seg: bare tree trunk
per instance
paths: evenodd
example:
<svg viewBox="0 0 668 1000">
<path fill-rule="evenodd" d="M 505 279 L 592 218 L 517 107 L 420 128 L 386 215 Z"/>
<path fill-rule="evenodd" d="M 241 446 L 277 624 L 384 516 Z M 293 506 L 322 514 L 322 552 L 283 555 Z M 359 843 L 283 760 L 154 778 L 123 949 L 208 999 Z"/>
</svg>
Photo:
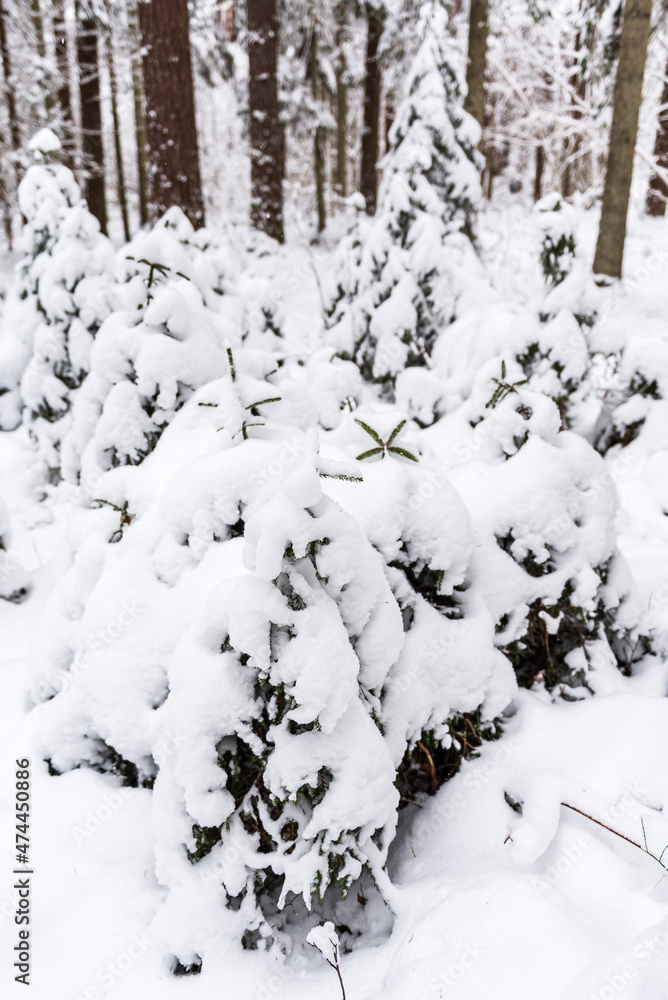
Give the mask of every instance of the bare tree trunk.
<svg viewBox="0 0 668 1000">
<path fill-rule="evenodd" d="M 395 119 L 396 109 L 394 94 L 391 92 L 387 92 L 385 96 L 385 121 L 384 125 L 385 133 L 385 152 L 388 153 L 390 146 L 390 133 Z"/>
<path fill-rule="evenodd" d="M 345 81 L 346 65 L 344 47 L 346 7 L 344 3 L 340 2 L 337 7 L 337 20 L 336 43 L 338 53 L 335 67 L 336 89 L 336 110 L 337 138 L 335 184 L 338 194 L 344 199 L 347 195 L 347 150 L 348 108 L 348 89 Z"/>
<path fill-rule="evenodd" d="M 141 62 L 141 43 L 136 0 L 131 0 L 128 10 L 128 24 L 132 49 L 131 56 L 131 65 L 137 156 L 139 212 L 140 225 L 144 226 L 149 220 L 148 201 L 147 137 L 146 132 L 145 101 Z"/>
<path fill-rule="evenodd" d="M 46 59 L 46 47 L 44 35 L 43 22 L 40 4 L 40 0 L 30 0 L 31 16 L 35 38 L 37 53 L 40 59 Z"/>
<path fill-rule="evenodd" d="M 571 92 L 571 112 L 573 120 L 577 122 L 581 121 L 584 115 L 580 106 L 586 96 L 586 82 L 579 54 L 582 48 L 582 36 L 578 26 L 575 36 L 575 61 L 569 81 Z M 577 155 L 582 142 L 582 132 L 578 132 L 564 144 L 564 151 L 566 155 L 566 162 L 561 175 L 561 193 L 566 198 L 571 198 L 576 188 L 576 172 L 582 174 L 582 167 L 577 168 Z M 589 51 L 593 42 L 593 34 L 594 30 L 591 26 L 587 31 L 587 37 L 585 41 L 585 49 Z M 583 0 L 581 0 L 579 9 L 582 15 L 584 5 Z"/>
<path fill-rule="evenodd" d="M 44 29 L 43 17 L 40 4 L 40 0 L 30 0 L 31 18 L 33 26 L 34 35 L 37 54 L 42 64 L 43 70 L 46 70 L 46 61 L 47 53 Z M 47 79 L 46 84 L 47 84 L 44 96 L 44 104 L 48 118 L 54 103 L 50 83 L 52 82 Z"/>
<path fill-rule="evenodd" d="M 488 0 L 471 0 L 468 43 L 467 86 L 467 93 L 465 101 L 465 110 L 473 116 L 482 129 L 484 122 L 485 100 L 485 80 L 487 56 L 488 22 Z"/>
<path fill-rule="evenodd" d="M 634 156 L 650 27 L 652 0 L 627 0 L 624 10 L 618 62 L 613 99 L 613 112 L 599 231 L 593 268 L 594 273 L 621 278 L 629 198 L 633 171 Z"/>
<path fill-rule="evenodd" d="M 114 140 L 114 147 L 117 176 L 117 185 L 118 199 L 121 212 L 125 241 L 129 242 L 131 237 L 130 230 L 128 212 L 127 191 L 121 141 L 120 120 L 118 106 L 118 89 L 111 31 L 110 25 L 105 37 L 105 43 L 109 72 Z"/>
<path fill-rule="evenodd" d="M 282 183 L 285 170 L 285 144 L 283 127 L 279 116 L 278 93 L 278 41 L 279 25 L 275 0 L 247 0 L 248 31 L 251 169 L 251 221 L 253 226 L 280 242 L 284 240 L 283 219 L 283 196 Z"/>
<path fill-rule="evenodd" d="M 72 99 L 70 81 L 69 52 L 64 0 L 53 0 L 53 23 L 57 76 L 57 85 L 56 96 L 62 119 L 62 143 L 63 159 L 67 166 L 73 169 L 75 157 L 75 142 L 72 111 Z"/>
<path fill-rule="evenodd" d="M 544 149 L 542 145 L 538 145 L 536 148 L 535 167 L 534 177 L 533 198 L 535 202 L 539 201 L 542 196 L 542 180 L 544 168 Z"/>
<path fill-rule="evenodd" d="M 106 234 L 108 221 L 105 182 L 105 169 L 101 115 L 98 42 L 98 27 L 93 17 L 78 4 L 77 9 L 77 49 L 78 59 L 82 141 L 84 160 L 84 193 L 90 211 L 98 220 L 102 232 Z"/>
<path fill-rule="evenodd" d="M 3 70 L 5 97 L 9 123 L 10 141 L 14 162 L 14 171 L 17 185 L 20 179 L 18 156 L 21 146 L 21 134 L 18 121 L 16 106 L 16 99 L 14 85 L 12 78 L 12 62 L 7 40 L 6 20 L 7 16 L 4 0 L 0 0 L 0 52 Z"/>
<path fill-rule="evenodd" d="M 381 83 L 381 71 L 378 58 L 379 44 L 384 25 L 383 21 L 377 10 L 368 5 L 367 10 L 367 39 L 365 69 L 364 110 L 364 121 L 362 135 L 360 190 L 365 200 L 367 213 L 373 215 L 376 209 L 378 181 L 377 166 L 379 150 L 379 130 Z"/>
<path fill-rule="evenodd" d="M 664 73 L 664 84 L 661 99 L 654 149 L 654 154 L 658 167 L 668 172 L 668 61 Z M 654 173 L 651 178 L 646 200 L 646 211 L 650 216 L 659 217 L 665 216 L 668 196 L 668 184 L 662 175 Z"/>
<path fill-rule="evenodd" d="M 149 216 L 155 220 L 171 207 L 178 205 L 196 227 L 204 225 L 204 206 L 201 183 L 189 26 L 188 0 L 150 0 L 139 4 L 138 9 L 143 51 L 143 77 L 146 102 L 149 176 Z"/>
<path fill-rule="evenodd" d="M 314 137 L 314 172 L 315 178 L 318 224 L 317 230 L 319 234 L 325 229 L 326 223 L 325 186 L 325 153 L 324 149 L 325 139 L 323 126 L 317 121 Z M 318 75 L 318 46 L 317 19 L 314 11 L 312 22 L 310 52 L 311 84 L 312 95 L 317 114 L 319 115 L 320 105 L 320 91 Z"/>
</svg>

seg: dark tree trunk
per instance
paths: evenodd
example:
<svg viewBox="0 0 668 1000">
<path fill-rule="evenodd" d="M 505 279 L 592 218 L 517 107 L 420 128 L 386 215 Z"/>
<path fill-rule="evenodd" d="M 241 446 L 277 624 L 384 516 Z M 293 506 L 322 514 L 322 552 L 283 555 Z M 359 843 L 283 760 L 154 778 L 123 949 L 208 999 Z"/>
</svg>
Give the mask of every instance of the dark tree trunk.
<svg viewBox="0 0 668 1000">
<path fill-rule="evenodd" d="M 373 215 L 376 209 L 378 184 L 377 167 L 379 151 L 379 130 L 381 83 L 381 72 L 378 56 L 379 44 L 384 25 L 381 15 L 373 8 L 367 7 L 367 39 L 365 69 L 364 104 L 364 119 L 362 136 L 360 190 L 365 200 L 367 213 Z"/>
<path fill-rule="evenodd" d="M 544 149 L 542 145 L 538 145 L 536 149 L 534 181 L 533 194 L 534 202 L 539 201 L 542 196 L 542 180 L 544 168 Z"/>
<path fill-rule="evenodd" d="M 337 23 L 336 44 L 338 52 L 335 68 L 336 86 L 336 113 L 337 135 L 335 179 L 336 190 L 341 197 L 347 197 L 347 150 L 348 108 L 348 88 L 345 80 L 346 64 L 344 45 L 346 14 L 345 4 L 341 1 L 337 7 Z"/>
<path fill-rule="evenodd" d="M 613 96 L 613 111 L 600 223 L 593 268 L 594 273 L 621 278 L 629 197 L 631 185 L 645 65 L 650 28 L 652 0 L 627 0 L 623 17 L 618 63 Z"/>
<path fill-rule="evenodd" d="M 139 215 L 140 225 L 144 226 L 148 221 L 149 216 L 148 205 L 148 180 L 145 102 L 141 58 L 141 40 L 138 21 L 137 2 L 131 0 L 128 10 L 128 24 L 130 36 L 131 52 L 131 68 L 137 156 L 138 186 Z"/>
<path fill-rule="evenodd" d="M 314 169 L 318 223 L 317 230 L 319 234 L 324 231 L 326 224 L 325 179 L 325 130 L 318 120 L 314 136 Z M 318 29 L 317 20 L 314 14 L 312 22 L 310 56 L 311 82 L 312 95 L 317 114 L 320 114 L 320 93 L 318 59 Z"/>
<path fill-rule="evenodd" d="M 668 172 L 668 61 L 665 70 L 664 84 L 661 99 L 654 150 L 654 154 L 658 167 Z M 656 173 L 651 176 L 646 202 L 646 209 L 649 216 L 660 217 L 665 216 L 668 196 L 668 185 L 665 178 Z"/>
<path fill-rule="evenodd" d="M 385 152 L 389 152 L 390 142 L 390 133 L 395 120 L 396 110 L 394 95 L 390 92 L 387 92 L 385 100 Z"/>
<path fill-rule="evenodd" d="M 187 0 L 141 0 L 138 7 L 143 53 L 143 76 L 146 105 L 146 129 L 148 146 L 149 216 L 155 220 L 171 207 L 179 206 L 196 228 L 204 224 L 204 207 L 201 183 Z"/>
<path fill-rule="evenodd" d="M 82 6 L 77 9 L 77 47 L 81 112 L 82 143 L 84 158 L 84 192 L 90 212 L 98 219 L 102 233 L 107 233 L 107 209 L 105 183 L 105 171 L 101 115 L 98 40 L 98 30 L 96 22 Z"/>
<path fill-rule="evenodd" d="M 468 43 L 467 82 L 467 93 L 465 101 L 465 110 L 473 116 L 482 129 L 484 123 L 485 101 L 485 80 L 487 56 L 488 22 L 488 0 L 471 0 Z"/>
<path fill-rule="evenodd" d="M 7 15 L 3 0 L 0 0 L 0 53 L 2 61 L 5 95 L 9 124 L 11 149 L 14 156 L 14 167 L 17 183 L 19 179 L 19 166 L 17 160 L 17 155 L 21 147 L 21 135 L 17 117 L 15 92 L 12 77 L 12 64 L 7 39 L 6 21 Z"/>
<path fill-rule="evenodd" d="M 278 39 L 279 25 L 275 0 L 247 0 L 248 31 L 251 169 L 251 221 L 253 226 L 280 242 L 284 240 L 283 219 L 283 196 L 282 183 L 285 170 L 285 151 L 284 130 L 279 116 L 278 93 Z"/>
<path fill-rule="evenodd" d="M 108 30 L 105 38 L 110 84 L 115 155 L 117 178 L 117 184 L 118 200 L 121 212 L 125 241 L 129 242 L 131 237 L 129 223 L 127 195 L 120 129 L 120 119 L 118 105 L 118 89 L 111 31 Z"/>
<path fill-rule="evenodd" d="M 57 84 L 56 95 L 62 122 L 62 132 L 61 139 L 63 151 L 63 159 L 67 166 L 72 169 L 74 165 L 74 153 L 75 143 L 72 113 L 72 98 L 71 94 L 68 43 L 65 15 L 64 0 L 54 0 L 53 7 L 53 23 L 57 77 Z"/>
</svg>

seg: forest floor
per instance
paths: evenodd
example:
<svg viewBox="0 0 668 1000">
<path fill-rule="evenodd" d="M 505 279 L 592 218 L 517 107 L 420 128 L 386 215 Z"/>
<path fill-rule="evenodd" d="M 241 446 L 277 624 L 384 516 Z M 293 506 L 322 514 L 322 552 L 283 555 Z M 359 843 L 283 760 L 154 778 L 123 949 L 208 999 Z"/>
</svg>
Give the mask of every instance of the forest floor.
<svg viewBox="0 0 668 1000">
<path fill-rule="evenodd" d="M 348 1000 L 439 1000 L 443 998 L 541 1000 L 610 1000 L 617 995 L 654 1000 L 668 997 L 668 878 L 654 859 L 561 804 L 565 801 L 642 843 L 641 816 L 654 854 L 668 844 L 668 683 L 666 664 L 657 663 L 631 678 L 619 674 L 598 697 L 578 702 L 555 700 L 544 690 L 521 691 L 501 739 L 489 744 L 424 806 L 405 810 L 390 861 L 395 918 L 373 898 L 368 899 L 368 943 L 341 959 Z M 334 1000 L 341 993 L 334 973 L 305 942 L 285 962 L 232 945 L 197 976 L 172 977 L 166 956 L 151 938 L 150 922 L 164 894 L 153 873 L 151 793 L 144 789 L 121 789 L 109 778 L 82 768 L 53 779 L 37 754 L 33 720 L 27 709 L 29 659 L 43 604 L 60 579 L 61 550 L 69 528 L 66 500 L 36 501 L 22 431 L 0 436 L 0 492 L 11 510 L 14 556 L 31 575 L 33 590 L 26 603 L 0 605 L 0 964 L 7 982 L 18 929 L 15 924 L 13 760 L 32 758 L 32 999 L 37 1000 L 171 1000 L 212 1000 L 224 997 L 253 1000 Z M 661 478 L 640 456 L 613 471 L 620 497 L 620 546 L 636 579 L 639 597 L 658 633 L 668 632 L 668 474 Z M 632 221 L 626 260 L 627 274 L 608 322 L 632 328 L 667 316 L 666 269 L 643 266 L 668 250 L 668 226 L 651 220 Z M 488 212 L 483 221 L 481 245 L 497 286 L 509 300 L 527 301 L 540 292 L 540 275 L 530 257 L 528 214 L 511 208 Z M 286 336 L 297 345 L 312 345 L 320 299 L 313 269 L 327 268 L 327 250 L 308 251 L 300 241 L 265 261 L 285 294 Z M 593 241 L 596 218 L 585 216 L 582 228 L 585 246 Z M 508 801 L 524 803 L 521 816 Z"/>
</svg>

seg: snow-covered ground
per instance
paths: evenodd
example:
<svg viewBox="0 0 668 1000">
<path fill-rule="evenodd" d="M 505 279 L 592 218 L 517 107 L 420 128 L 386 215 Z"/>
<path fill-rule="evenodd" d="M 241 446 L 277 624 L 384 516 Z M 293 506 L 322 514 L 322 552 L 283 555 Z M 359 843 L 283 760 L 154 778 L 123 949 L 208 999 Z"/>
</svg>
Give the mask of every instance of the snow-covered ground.
<svg viewBox="0 0 668 1000">
<path fill-rule="evenodd" d="M 631 678 L 609 671 L 595 697 L 576 702 L 555 700 L 542 688 L 519 692 L 502 738 L 489 744 L 431 799 L 403 811 L 388 865 L 392 884 L 384 889 L 395 916 L 370 892 L 366 943 L 340 959 L 348 1000 L 463 998 L 609 1000 L 618 995 L 653 1000 L 668 997 L 668 880 L 655 860 L 561 803 L 593 815 L 632 840 L 642 841 L 642 818 L 651 851 L 659 855 L 668 841 L 668 677 L 665 664 L 655 660 Z M 11 555 L 28 573 L 33 591 L 20 605 L 0 601 L 0 951 L 6 995 L 24 995 L 9 970 L 18 929 L 14 922 L 14 760 L 32 759 L 32 996 L 35 1000 L 212 998 L 223 996 L 260 1000 L 338 997 L 337 975 L 305 940 L 286 961 L 231 944 L 209 957 L 200 976 L 172 976 L 168 956 L 152 936 L 151 923 L 166 892 L 156 879 L 151 791 L 121 787 L 108 776 L 83 768 L 51 778 L 40 756 L 34 716 L 27 713 L 29 677 L 42 606 L 61 578 L 73 510 L 64 492 L 39 503 L 35 496 L 25 431 L 0 435 L 0 493 L 10 510 L 13 533 Z M 620 498 L 620 546 L 637 580 L 638 598 L 658 639 L 668 628 L 668 473 L 666 456 L 639 445 L 621 460 L 615 453 L 608 459 Z M 606 319 L 612 330 L 659 330 L 668 315 L 666 272 L 668 233 L 664 222 L 635 220 L 629 233 L 625 280 Z M 521 211 L 489 211 L 483 221 L 481 242 L 496 285 L 508 301 L 527 302 L 540 293 L 540 277 L 526 235 L 531 226 Z M 264 259 L 269 285 L 281 289 L 286 336 L 296 349 L 308 350 L 320 299 L 313 266 L 324 276 L 329 266 L 328 251 L 291 247 Z M 584 250 L 595 232 L 595 218 L 584 216 Z"/>
</svg>

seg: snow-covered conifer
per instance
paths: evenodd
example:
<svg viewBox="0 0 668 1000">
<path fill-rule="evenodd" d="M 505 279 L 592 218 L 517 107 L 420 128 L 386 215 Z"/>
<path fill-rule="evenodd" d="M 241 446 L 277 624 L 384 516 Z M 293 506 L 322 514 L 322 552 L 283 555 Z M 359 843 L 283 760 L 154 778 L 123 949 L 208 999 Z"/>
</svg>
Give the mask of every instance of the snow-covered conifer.
<svg viewBox="0 0 668 1000">
<path fill-rule="evenodd" d="M 392 398 L 396 377 L 405 367 L 426 366 L 439 332 L 456 315 L 456 303 L 463 289 L 480 276 L 480 266 L 472 242 L 480 193 L 477 152 L 478 126 L 463 110 L 456 54 L 448 33 L 443 9 L 433 3 L 423 23 L 424 39 L 412 67 L 390 139 L 390 150 L 384 161 L 377 216 L 369 226 L 362 222 L 343 245 L 328 297 L 327 312 L 331 339 L 343 356 L 354 359 L 367 380 L 380 383 L 386 396 Z"/>
<path fill-rule="evenodd" d="M 61 144 L 49 129 L 42 129 L 29 144 L 36 162 L 29 168 L 19 188 L 19 203 L 25 222 L 23 237 L 24 259 L 18 264 L 4 313 L 4 335 L 0 347 L 1 370 L 0 423 L 5 430 L 17 425 L 26 406 L 25 420 L 39 443 L 41 455 L 51 469 L 58 470 L 57 452 L 62 432 L 56 425 L 69 411 L 72 398 L 87 369 L 91 338 L 109 309 L 108 284 L 112 256 L 111 244 L 101 235 L 81 196 L 73 174 L 56 159 Z"/>
</svg>

